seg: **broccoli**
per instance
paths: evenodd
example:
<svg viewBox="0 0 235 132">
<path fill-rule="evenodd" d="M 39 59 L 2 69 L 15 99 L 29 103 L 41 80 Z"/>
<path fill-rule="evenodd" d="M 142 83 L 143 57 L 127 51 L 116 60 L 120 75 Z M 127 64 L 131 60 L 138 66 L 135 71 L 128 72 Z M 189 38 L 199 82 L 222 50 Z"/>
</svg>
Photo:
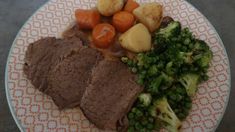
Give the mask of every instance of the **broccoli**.
<svg viewBox="0 0 235 132">
<path fill-rule="evenodd" d="M 196 63 L 197 64 L 202 68 L 208 68 L 213 56 L 213 55 L 212 51 L 208 50 L 207 51 L 195 56 L 194 59 Z"/>
<path fill-rule="evenodd" d="M 155 94 L 159 92 L 159 88 L 162 83 L 163 79 L 163 76 L 159 76 L 149 82 L 148 89 L 148 91 Z"/>
<path fill-rule="evenodd" d="M 170 132 L 178 132 L 180 130 L 181 126 L 181 122 L 171 108 L 167 100 L 168 99 L 164 97 L 162 98 L 157 100 L 153 102 L 153 104 L 149 109 L 150 115 L 158 119 L 160 119 L 160 121 L 164 122 L 165 126 L 162 127 L 164 127 Z"/>
<path fill-rule="evenodd" d="M 189 73 L 182 75 L 180 79 L 179 78 L 180 83 L 184 86 L 188 95 L 188 96 L 192 96 L 195 95 L 195 94 L 197 90 L 197 83 L 198 85 L 200 75 L 192 73 Z"/>
<path fill-rule="evenodd" d="M 205 51 L 209 50 L 209 47 L 205 41 L 200 40 L 196 40 L 196 42 L 195 42 L 193 50 L 197 52 L 198 51 Z"/>
<path fill-rule="evenodd" d="M 169 76 L 163 72 L 162 71 L 160 76 L 159 74 L 159 76 L 154 78 L 155 79 L 150 79 L 148 87 L 148 92 L 155 94 L 159 93 L 160 87 L 161 89 L 162 90 L 166 89 L 170 87 L 171 87 L 172 83 L 173 85 L 174 79 L 175 78 L 173 78 L 170 76 Z"/>
<path fill-rule="evenodd" d="M 181 30 L 181 24 L 179 22 L 173 21 L 175 22 L 171 22 L 167 27 L 163 28 L 162 28 L 156 33 L 155 37 L 154 46 L 154 50 L 156 53 L 160 53 L 164 52 L 167 48 L 168 45 L 166 44 L 170 43 L 171 38 L 174 37 L 178 36 L 180 34 Z"/>
<path fill-rule="evenodd" d="M 141 106 L 148 107 L 151 103 L 152 98 L 151 94 L 147 93 L 142 93 L 138 96 L 139 102 L 143 105 Z"/>
<path fill-rule="evenodd" d="M 163 28 L 162 28 L 157 32 L 156 37 L 162 38 L 166 40 L 171 38 L 172 37 L 178 36 L 181 31 L 181 24 L 179 22 L 175 21 L 173 22 L 171 22 L 167 27 Z"/>
<path fill-rule="evenodd" d="M 193 53 L 191 52 L 178 52 L 177 58 L 180 60 L 181 60 L 185 63 L 189 64 L 193 63 L 193 58 L 192 57 Z"/>
</svg>

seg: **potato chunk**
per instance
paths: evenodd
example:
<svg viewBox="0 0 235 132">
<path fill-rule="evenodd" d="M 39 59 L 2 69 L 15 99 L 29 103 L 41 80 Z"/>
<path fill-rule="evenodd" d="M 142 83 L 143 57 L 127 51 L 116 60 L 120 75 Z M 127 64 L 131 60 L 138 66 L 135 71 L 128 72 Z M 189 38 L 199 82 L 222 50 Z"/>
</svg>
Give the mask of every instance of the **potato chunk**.
<svg viewBox="0 0 235 132">
<path fill-rule="evenodd" d="M 98 0 L 97 5 L 98 10 L 102 15 L 107 16 L 111 16 L 115 13 L 119 11 L 123 8 L 124 4 L 124 1 L 122 0 Z"/>
<path fill-rule="evenodd" d="M 134 10 L 133 13 L 138 20 L 146 26 L 147 26 L 150 32 L 152 32 L 159 28 L 161 23 L 163 11 L 163 7 L 159 3 L 153 2 L 154 3 L 150 3 L 144 4 Z"/>
<path fill-rule="evenodd" d="M 151 49 L 151 35 L 148 30 L 147 27 L 140 23 L 131 28 L 119 37 L 119 40 L 122 47 L 130 51 L 137 53 L 147 51 Z"/>
</svg>

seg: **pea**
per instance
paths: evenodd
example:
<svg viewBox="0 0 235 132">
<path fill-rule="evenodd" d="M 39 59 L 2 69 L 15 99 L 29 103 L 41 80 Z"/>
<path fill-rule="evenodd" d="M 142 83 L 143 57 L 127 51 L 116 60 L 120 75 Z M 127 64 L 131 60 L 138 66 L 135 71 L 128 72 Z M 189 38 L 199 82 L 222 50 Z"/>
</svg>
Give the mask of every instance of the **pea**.
<svg viewBox="0 0 235 132">
<path fill-rule="evenodd" d="M 189 45 L 191 41 L 188 37 L 187 39 L 184 40 L 184 44 L 187 45 Z"/>
<path fill-rule="evenodd" d="M 135 120 L 134 119 L 130 119 L 129 122 L 130 126 L 136 125 L 135 124 Z"/>
<path fill-rule="evenodd" d="M 138 72 L 137 71 L 137 68 L 134 67 L 130 70 L 134 73 Z"/>
<path fill-rule="evenodd" d="M 141 122 L 142 125 L 144 126 L 148 124 L 148 121 L 145 119 L 144 118 Z"/>
<path fill-rule="evenodd" d="M 134 114 L 132 112 L 128 114 L 128 118 L 131 119 L 135 118 L 134 117 Z"/>
<path fill-rule="evenodd" d="M 194 46 L 191 42 L 189 45 L 190 50 L 191 49 L 195 48 L 194 47 Z"/>
<path fill-rule="evenodd" d="M 136 113 L 136 116 L 139 117 L 143 116 L 143 114 L 139 109 Z"/>
<path fill-rule="evenodd" d="M 139 122 L 135 123 L 135 129 L 139 130 L 143 128 Z"/>
<path fill-rule="evenodd" d="M 147 127 L 149 130 L 153 130 L 154 126 L 153 124 L 149 123 L 148 122 Z"/>
<path fill-rule="evenodd" d="M 135 132 L 135 128 L 133 127 L 129 127 L 128 130 L 128 132 Z"/>
<path fill-rule="evenodd" d="M 132 108 L 131 112 L 135 113 L 139 110 L 138 109 L 134 107 L 135 108 Z"/>
<path fill-rule="evenodd" d="M 126 57 L 122 57 L 121 60 L 123 63 L 127 63 L 128 60 L 130 60 Z"/>
</svg>

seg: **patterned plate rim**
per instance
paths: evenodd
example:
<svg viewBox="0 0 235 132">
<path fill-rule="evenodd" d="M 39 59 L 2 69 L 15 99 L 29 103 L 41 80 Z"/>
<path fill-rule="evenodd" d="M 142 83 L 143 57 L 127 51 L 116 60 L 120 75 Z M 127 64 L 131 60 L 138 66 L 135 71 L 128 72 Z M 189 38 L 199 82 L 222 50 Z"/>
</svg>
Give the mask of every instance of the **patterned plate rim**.
<svg viewBox="0 0 235 132">
<path fill-rule="evenodd" d="M 19 35 L 23 28 L 31 19 L 36 13 L 51 1 L 52 0 L 48 0 L 43 4 L 35 11 L 34 12 L 27 20 L 22 26 L 18 32 L 11 46 L 10 50 L 8 54 L 7 60 L 5 68 L 5 89 L 7 100 L 8 105 L 10 109 L 11 115 L 13 116 L 14 122 L 15 120 L 17 127 L 21 130 L 19 131 L 24 132 L 25 131 L 22 125 L 18 119 L 16 115 L 16 112 L 12 104 L 9 91 L 8 84 L 8 69 L 9 59 L 10 53 L 11 53 L 17 38 L 19 37 Z M 228 91 L 228 95 L 226 98 L 225 106 L 222 113 L 221 114 L 213 131 L 215 131 L 218 127 L 220 123 L 221 122 L 225 112 L 228 105 L 230 95 L 231 87 L 231 72 L 230 63 L 227 52 L 222 40 L 219 35 L 216 29 L 210 22 L 196 7 L 186 0 L 183 0 L 188 4 L 192 7 L 193 7 L 196 12 L 200 13 L 205 20 L 209 23 L 209 25 L 215 32 L 216 37 L 218 38 L 220 43 L 222 47 L 224 52 L 225 52 L 225 56 L 228 62 L 229 67 L 228 70 L 228 76 L 229 76 L 228 80 L 229 84 Z"/>
</svg>

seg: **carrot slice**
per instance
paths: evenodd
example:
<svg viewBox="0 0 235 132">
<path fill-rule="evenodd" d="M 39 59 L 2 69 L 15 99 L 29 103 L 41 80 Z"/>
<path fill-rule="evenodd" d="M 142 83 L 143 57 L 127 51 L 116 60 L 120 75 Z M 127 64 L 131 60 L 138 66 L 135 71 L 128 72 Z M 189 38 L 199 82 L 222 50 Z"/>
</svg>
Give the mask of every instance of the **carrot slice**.
<svg viewBox="0 0 235 132">
<path fill-rule="evenodd" d="M 108 48 L 113 41 L 116 33 L 115 32 L 115 28 L 111 25 L 107 23 L 104 23 L 96 25 L 92 32 L 92 38 L 94 43 L 96 47 L 101 48 Z"/>
<path fill-rule="evenodd" d="M 134 0 L 128 0 L 124 8 L 124 11 L 128 11 L 128 12 L 132 13 L 132 11 L 138 7 L 139 7 L 139 4 Z"/>
<path fill-rule="evenodd" d="M 116 29 L 118 30 L 116 31 L 122 32 L 122 33 L 126 31 L 134 25 L 135 20 L 134 16 L 130 13 L 126 11 L 122 11 L 120 12 L 119 12 L 115 14 L 114 13 L 113 20 L 113 24 Z"/>
<path fill-rule="evenodd" d="M 100 14 L 97 12 L 99 11 L 91 10 L 77 9 L 75 12 L 75 14 L 76 20 L 78 24 L 80 29 L 93 29 L 100 21 Z"/>
</svg>

